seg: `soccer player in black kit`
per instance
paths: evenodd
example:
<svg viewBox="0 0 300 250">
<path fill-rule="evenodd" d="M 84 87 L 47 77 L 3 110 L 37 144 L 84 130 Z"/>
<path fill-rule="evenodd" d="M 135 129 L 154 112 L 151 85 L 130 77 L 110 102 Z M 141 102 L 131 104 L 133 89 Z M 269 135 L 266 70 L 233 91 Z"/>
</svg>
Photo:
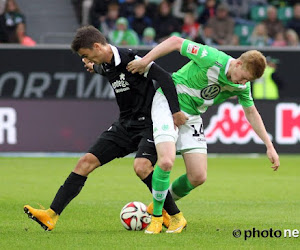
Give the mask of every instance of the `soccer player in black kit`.
<svg viewBox="0 0 300 250">
<path fill-rule="evenodd" d="M 157 75 L 163 76 L 163 81 L 158 83 L 162 88 L 169 101 L 170 108 L 172 112 L 175 126 L 179 126 L 185 123 L 186 116 L 180 111 L 175 85 L 170 83 L 171 79 L 170 75 L 154 63 L 149 64 L 149 69 L 144 76 L 137 74 L 133 74 L 127 71 L 126 67 L 128 63 L 136 58 L 137 54 L 133 50 L 115 47 L 107 43 L 105 38 L 100 31 L 92 26 L 86 26 L 77 30 L 75 37 L 72 43 L 72 50 L 78 54 L 82 59 L 88 71 L 95 72 L 107 77 L 114 90 L 116 98 L 120 111 L 119 119 L 106 131 L 101 134 L 85 155 L 80 158 L 74 169 L 59 189 L 49 209 L 35 209 L 28 205 L 24 205 L 24 210 L 28 217 L 36 221 L 46 230 L 50 231 L 54 229 L 59 216 L 72 199 L 78 195 L 84 185 L 88 175 L 96 168 L 105 164 L 116 158 L 123 157 L 130 153 L 137 151 L 134 162 L 134 169 L 136 173 L 152 192 L 152 182 L 153 166 L 155 165 L 157 158 L 153 137 L 151 114 L 151 109 L 152 101 L 155 91 L 153 84 L 152 79 L 156 80 Z M 169 191 L 164 206 L 164 223 L 167 228 L 172 222 L 172 216 L 180 212 L 175 203 Z M 151 213 L 151 205 L 147 211 Z"/>
</svg>

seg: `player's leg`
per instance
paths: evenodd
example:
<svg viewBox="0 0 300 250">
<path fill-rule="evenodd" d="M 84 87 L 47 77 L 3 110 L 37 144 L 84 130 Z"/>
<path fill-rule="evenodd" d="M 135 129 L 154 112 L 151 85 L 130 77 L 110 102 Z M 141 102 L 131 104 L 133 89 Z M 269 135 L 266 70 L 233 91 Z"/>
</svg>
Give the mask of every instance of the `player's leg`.
<svg viewBox="0 0 300 250">
<path fill-rule="evenodd" d="M 174 199 L 177 200 L 185 196 L 192 190 L 196 187 L 204 183 L 206 179 L 207 173 L 207 147 L 204 135 L 202 120 L 200 116 L 189 116 L 189 119 L 185 125 L 181 126 L 179 133 L 179 137 L 177 141 L 177 147 L 181 152 L 183 156 L 185 162 L 186 168 L 186 174 L 184 174 L 175 180 L 171 185 L 169 189 Z"/>
<path fill-rule="evenodd" d="M 151 126 L 151 130 L 148 134 L 146 130 L 143 133 L 143 137 L 139 144 L 138 149 L 134 163 L 134 169 L 136 173 L 140 178 L 146 185 L 152 194 L 152 187 L 153 167 L 157 160 L 157 156 L 155 147 L 153 139 L 152 128 Z M 165 227 L 169 228 L 170 219 L 170 215 L 174 215 L 180 212 L 171 195 L 169 191 L 164 202 L 164 208 L 162 212 L 163 218 L 163 223 Z M 151 202 L 147 208 L 147 212 L 153 216 L 153 202 Z"/>
<path fill-rule="evenodd" d="M 197 153 L 193 152 L 187 152 L 182 155 L 184 159 L 186 167 L 186 174 L 184 174 L 175 180 L 170 187 L 170 191 L 175 201 L 182 198 L 189 194 L 192 190 L 198 186 L 203 184 L 206 180 L 207 176 L 207 155 L 203 153 Z"/>
<path fill-rule="evenodd" d="M 158 161 L 153 173 L 152 180 L 153 208 L 153 215 L 151 223 L 144 233 L 155 234 L 160 233 L 163 219 L 162 218 L 162 211 L 166 197 L 168 192 L 168 188 L 170 180 L 170 172 L 174 163 L 175 157 L 176 155 L 175 144 L 177 136 L 177 133 L 174 127 L 173 118 L 169 108 L 169 106 L 165 96 L 158 92 L 154 96 L 152 108 L 153 133 L 158 157 Z"/>
<path fill-rule="evenodd" d="M 102 134 L 97 140 L 95 144 L 89 149 L 89 153 L 86 154 L 80 158 L 77 164 L 64 183 L 59 189 L 56 194 L 49 209 L 35 209 L 28 205 L 24 205 L 24 210 L 28 215 L 28 217 L 36 221 L 46 230 L 50 231 L 54 229 L 59 216 L 65 208 L 80 192 L 86 181 L 88 175 L 95 169 L 101 165 L 103 165 L 112 160 L 118 157 L 122 157 L 128 154 L 127 150 L 126 153 L 115 141 L 117 140 L 108 140 L 108 138 L 113 138 L 115 133 L 121 134 L 118 131 L 118 126 L 113 125 L 111 131 L 107 131 Z"/>
<path fill-rule="evenodd" d="M 56 194 L 54 199 L 49 209 L 36 209 L 28 205 L 25 205 L 24 208 L 25 213 L 32 219 L 39 223 L 44 229 L 50 231 L 54 229 L 60 214 L 72 199 L 74 199 L 79 193 L 84 185 L 88 175 L 91 172 L 100 165 L 99 160 L 93 154 L 87 153 L 79 160 L 74 170 L 70 174 L 67 178 L 64 183 L 59 189 Z"/>
</svg>

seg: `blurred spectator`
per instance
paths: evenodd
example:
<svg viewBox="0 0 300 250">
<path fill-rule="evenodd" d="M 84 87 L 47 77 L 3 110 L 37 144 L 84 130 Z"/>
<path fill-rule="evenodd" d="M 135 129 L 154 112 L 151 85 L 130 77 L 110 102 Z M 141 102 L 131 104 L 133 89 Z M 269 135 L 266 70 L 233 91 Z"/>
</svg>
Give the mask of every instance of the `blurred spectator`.
<svg viewBox="0 0 300 250">
<path fill-rule="evenodd" d="M 74 8 L 77 20 L 80 25 L 82 22 L 82 7 L 84 0 L 71 0 L 72 3 Z"/>
<path fill-rule="evenodd" d="M 116 0 L 115 1 L 109 0 L 94 0 L 92 6 L 90 10 L 90 22 L 95 28 L 100 29 L 101 22 L 104 20 L 108 11 L 108 7 L 111 3 L 115 3 L 118 4 L 118 1 Z"/>
<path fill-rule="evenodd" d="M 239 46 L 240 44 L 240 39 L 238 35 L 233 34 L 230 44 L 230 45 L 235 46 Z"/>
<path fill-rule="evenodd" d="M 17 26 L 16 30 L 16 34 L 17 42 L 22 45 L 27 46 L 35 46 L 36 44 L 36 42 L 30 37 L 26 35 L 26 27 L 24 23 L 19 23 Z"/>
<path fill-rule="evenodd" d="M 283 47 L 287 46 L 287 43 L 285 37 L 285 33 L 282 31 L 278 32 L 275 36 L 275 38 L 272 44 L 273 47 Z"/>
<path fill-rule="evenodd" d="M 247 21 L 249 15 L 250 9 L 250 5 L 249 7 L 250 1 L 240 0 L 222 0 L 221 2 L 225 4 L 229 7 L 229 12 L 230 16 L 234 17 L 236 23 L 242 23 Z"/>
<path fill-rule="evenodd" d="M 101 16 L 100 30 L 104 35 L 106 37 L 108 37 L 109 33 L 114 30 L 116 29 L 116 22 L 119 17 L 119 5 L 116 3 L 110 3 L 108 6 L 108 11 L 106 16 Z"/>
<path fill-rule="evenodd" d="M 158 7 L 161 2 L 161 0 L 145 0 L 146 6 L 147 11 L 146 12 L 148 17 L 149 15 L 149 18 L 153 19 L 157 13 L 157 11 Z"/>
<path fill-rule="evenodd" d="M 174 17 L 179 19 L 182 20 L 184 19 L 186 13 L 189 12 L 189 13 L 193 13 L 196 18 L 198 17 L 197 9 L 198 9 L 197 1 L 195 0 L 175 0 L 172 6 L 173 14 Z"/>
<path fill-rule="evenodd" d="M 6 42 L 11 43 L 16 42 L 16 30 L 17 24 L 21 23 L 25 23 L 25 18 L 23 14 L 21 12 L 15 0 L 7 0 L 5 7 L 4 13 L 0 16 L 0 33 L 1 37 L 0 38 L 0 42 Z"/>
<path fill-rule="evenodd" d="M 199 33 L 200 28 L 200 24 L 199 23 L 195 21 L 195 17 L 193 13 L 192 12 L 188 12 L 185 14 L 184 21 L 182 28 L 182 34 L 183 38 L 186 38 L 194 41 L 195 40 Z"/>
<path fill-rule="evenodd" d="M 213 31 L 212 27 L 206 24 L 203 28 L 200 27 L 199 37 L 198 35 L 195 40 L 196 42 L 210 46 L 213 46 L 218 45 L 217 41 L 214 40 L 213 35 L 214 31 Z"/>
<path fill-rule="evenodd" d="M 171 11 L 171 7 L 169 2 L 164 0 L 160 3 L 158 11 L 158 14 L 155 18 L 153 23 L 153 27 L 156 31 L 156 40 L 160 42 L 164 40 L 169 37 L 169 35 L 173 32 L 179 32 L 181 31 L 179 22 L 178 22 L 176 18 L 172 16 Z"/>
<path fill-rule="evenodd" d="M 251 35 L 250 40 L 250 45 L 259 47 L 266 46 L 270 45 L 272 41 L 271 40 L 268 35 L 266 27 L 264 23 L 260 23 L 256 25 Z"/>
<path fill-rule="evenodd" d="M 292 29 L 288 29 L 286 32 L 286 36 L 287 46 L 299 46 L 299 37 L 296 32 Z"/>
<path fill-rule="evenodd" d="M 115 45 L 119 46 L 120 45 L 139 45 L 139 39 L 136 32 L 133 30 L 128 28 L 128 22 L 126 18 L 122 17 L 121 17 L 117 19 L 116 24 L 116 30 L 110 32 L 108 37 L 110 42 Z"/>
<path fill-rule="evenodd" d="M 275 39 L 275 37 L 278 32 L 282 32 L 284 31 L 284 27 L 282 22 L 277 18 L 277 9 L 273 6 L 269 6 L 267 9 L 267 17 L 263 22 L 266 26 L 268 34 L 268 35 L 271 39 Z"/>
<path fill-rule="evenodd" d="M 134 10 L 134 16 L 128 17 L 129 25 L 138 35 L 141 40 L 142 38 L 144 29 L 147 27 L 153 26 L 152 25 L 152 20 L 144 14 L 146 14 L 146 7 L 145 3 L 136 3 Z"/>
<path fill-rule="evenodd" d="M 295 30 L 297 33 L 298 37 L 300 37 L 300 3 L 296 3 L 293 9 L 293 11 L 294 15 L 292 19 L 288 22 L 286 27 L 289 29 L 289 28 Z"/>
<path fill-rule="evenodd" d="M 152 27 L 148 27 L 144 29 L 143 35 L 141 43 L 142 45 L 153 46 L 157 45 L 157 43 L 155 41 L 156 32 L 155 31 Z"/>
<path fill-rule="evenodd" d="M 126 17 L 126 18 L 130 16 L 134 16 L 134 12 L 135 4 L 139 2 L 144 2 L 140 0 L 124 0 L 123 2 L 119 1 L 120 3 L 120 16 L 122 17 Z"/>
<path fill-rule="evenodd" d="M 202 12 L 198 19 L 198 22 L 201 24 L 206 24 L 207 20 L 210 18 L 215 16 L 216 10 L 216 0 L 207 0 L 205 4 L 204 10 Z"/>
<path fill-rule="evenodd" d="M 4 13 L 6 0 L 0 0 L 0 15 L 2 15 Z"/>
<path fill-rule="evenodd" d="M 267 61 L 267 65 L 266 68 L 262 77 L 254 81 L 252 85 L 253 91 L 252 90 L 253 98 L 256 99 L 260 99 L 275 100 L 279 99 L 279 90 L 281 91 L 283 88 L 284 83 L 283 82 L 279 74 L 278 73 L 277 69 L 279 61 L 278 59 L 268 56 L 266 57 Z"/>
<path fill-rule="evenodd" d="M 216 11 L 216 16 L 213 17 L 208 20 L 208 25 L 211 26 L 214 31 L 213 38 L 217 41 L 218 45 L 226 45 L 230 44 L 232 37 L 234 33 L 234 20 L 228 14 L 228 6 L 225 4 L 219 4 Z"/>
</svg>

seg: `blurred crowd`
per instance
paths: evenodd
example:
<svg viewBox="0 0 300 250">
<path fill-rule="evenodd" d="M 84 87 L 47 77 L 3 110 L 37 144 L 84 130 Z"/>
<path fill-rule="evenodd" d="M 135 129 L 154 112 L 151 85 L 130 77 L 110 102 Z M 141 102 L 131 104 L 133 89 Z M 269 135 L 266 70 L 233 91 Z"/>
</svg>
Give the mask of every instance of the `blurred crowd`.
<svg viewBox="0 0 300 250">
<path fill-rule="evenodd" d="M 288 46 L 299 46 L 300 26 L 300 0 L 290 0 L 286 1 L 278 0 L 70 0 L 74 5 L 80 25 L 82 22 L 83 5 L 87 2 L 91 2 L 88 12 L 88 23 L 100 30 L 107 38 L 110 43 L 117 45 L 127 45 L 131 46 L 146 45 L 154 46 L 170 36 L 175 35 L 208 45 L 242 45 L 283 47 Z M 36 42 L 26 34 L 26 19 L 15 0 L 0 0 L 0 43 L 17 43 L 32 47 Z"/>
<path fill-rule="evenodd" d="M 155 45 L 172 35 L 178 36 L 209 45 L 252 45 L 257 47 L 264 46 L 272 46 L 276 47 L 291 46 L 299 46 L 300 26 L 300 1 L 262 0 L 122 0 L 116 1 L 98 0 L 94 0 L 90 9 L 89 23 L 99 29 L 108 39 L 110 43 L 117 45 Z"/>
<path fill-rule="evenodd" d="M 32 38 L 26 35 L 26 20 L 24 15 L 20 9 L 16 1 L 14 0 L 0 0 L 0 43 L 14 43 L 21 44 L 25 46 L 34 46 L 36 43 Z"/>
</svg>

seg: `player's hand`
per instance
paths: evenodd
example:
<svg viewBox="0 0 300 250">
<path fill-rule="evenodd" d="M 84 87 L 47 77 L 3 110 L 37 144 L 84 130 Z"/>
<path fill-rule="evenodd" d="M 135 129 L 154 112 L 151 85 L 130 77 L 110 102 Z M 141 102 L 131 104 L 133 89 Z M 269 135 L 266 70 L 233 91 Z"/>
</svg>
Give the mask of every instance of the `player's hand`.
<svg viewBox="0 0 300 250">
<path fill-rule="evenodd" d="M 267 150 L 267 155 L 270 161 L 273 165 L 271 167 L 276 172 L 280 165 L 280 163 L 279 157 L 275 149 L 274 148 L 273 146 L 272 148 L 268 149 Z"/>
<path fill-rule="evenodd" d="M 127 70 L 133 74 L 136 73 L 143 74 L 145 71 L 148 64 L 144 63 L 145 62 L 141 59 L 136 59 L 128 63 L 127 68 Z"/>
<path fill-rule="evenodd" d="M 180 127 L 181 125 L 185 124 L 188 119 L 188 118 L 182 111 L 178 111 L 180 112 L 177 112 L 172 115 L 173 117 L 174 124 L 176 127 Z"/>
<path fill-rule="evenodd" d="M 94 71 L 93 67 L 94 63 L 90 62 L 88 59 L 84 58 L 82 58 L 82 61 L 85 65 L 84 66 L 88 72 L 93 73 L 94 73 Z"/>
</svg>

